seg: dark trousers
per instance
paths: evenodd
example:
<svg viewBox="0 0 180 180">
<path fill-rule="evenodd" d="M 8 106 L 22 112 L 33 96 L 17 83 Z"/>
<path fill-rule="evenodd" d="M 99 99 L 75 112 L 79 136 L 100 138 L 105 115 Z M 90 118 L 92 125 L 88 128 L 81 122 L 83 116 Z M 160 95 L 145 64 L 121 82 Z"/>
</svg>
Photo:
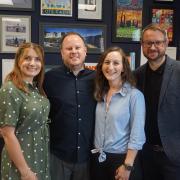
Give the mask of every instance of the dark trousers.
<svg viewBox="0 0 180 180">
<path fill-rule="evenodd" d="M 115 180 L 115 174 L 116 170 L 119 166 L 123 164 L 126 156 L 126 154 L 118 154 L 106 153 L 106 159 L 105 161 L 100 163 L 98 160 L 99 154 L 100 153 L 94 153 L 96 154 L 92 154 L 91 160 L 90 173 L 91 180 Z M 140 164 L 137 155 L 137 157 L 134 163 L 134 169 L 131 173 L 130 176 L 130 180 L 142 180 L 142 174 Z"/>
<path fill-rule="evenodd" d="M 143 176 L 143 180 L 180 180 L 180 165 L 175 164 L 169 160 L 164 151 L 159 151 L 155 149 L 154 149 L 152 145 L 145 144 L 142 151 L 142 158 Z"/>
<path fill-rule="evenodd" d="M 51 153 L 50 160 L 50 165 L 51 179 L 54 180 L 89 180 L 89 164 L 88 162 L 82 163 L 71 163 L 60 160 L 58 157 L 52 154 Z"/>
</svg>

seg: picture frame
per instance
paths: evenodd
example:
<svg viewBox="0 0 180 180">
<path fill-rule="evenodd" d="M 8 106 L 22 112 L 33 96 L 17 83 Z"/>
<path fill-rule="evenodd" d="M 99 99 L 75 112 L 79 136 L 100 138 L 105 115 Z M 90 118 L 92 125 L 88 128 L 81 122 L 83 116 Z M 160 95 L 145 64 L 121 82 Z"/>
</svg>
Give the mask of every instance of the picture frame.
<svg viewBox="0 0 180 180">
<path fill-rule="evenodd" d="M 161 4 L 161 2 L 165 3 L 170 2 L 174 2 L 174 0 L 153 0 L 156 2 L 160 2 Z"/>
<path fill-rule="evenodd" d="M 97 20 L 102 20 L 102 0 L 78 0 L 78 19 L 82 19 Z"/>
<path fill-rule="evenodd" d="M 85 63 L 85 68 L 89 69 L 90 70 L 96 70 L 97 66 L 98 63 L 93 63 L 85 62 L 84 65 Z"/>
<path fill-rule="evenodd" d="M 41 22 L 39 25 L 39 44 L 44 48 L 45 52 L 55 53 L 59 52 L 59 50 L 60 40 L 62 36 L 69 32 L 76 32 L 78 33 L 84 38 L 87 45 L 88 52 L 86 53 L 94 54 L 98 54 L 103 52 L 106 47 L 106 25 L 92 24 L 78 24 L 76 23 L 72 24 L 66 23 L 68 24 L 60 23 L 47 23 Z"/>
<path fill-rule="evenodd" d="M 143 0 L 138 0 L 134 1 L 132 0 L 128 1 L 120 0 L 113 0 L 113 10 L 114 14 L 113 19 L 112 38 L 112 41 L 117 42 L 133 42 L 137 43 L 140 41 L 140 37 L 142 28 L 142 16 L 143 4 Z"/>
<path fill-rule="evenodd" d="M 42 16 L 59 16 L 72 17 L 73 11 L 73 0 L 60 0 L 62 1 L 56 0 L 51 1 L 49 0 L 40 0 L 41 4 L 40 2 L 40 11 Z"/>
<path fill-rule="evenodd" d="M 11 15 L 0 15 L 0 35 L 1 39 L 0 46 L 0 52 L 3 53 L 15 53 L 20 44 L 24 42 L 30 42 L 31 40 L 31 16 Z"/>
<path fill-rule="evenodd" d="M 158 24 L 164 29 L 167 31 L 167 35 L 169 42 L 170 45 L 172 45 L 173 41 L 173 37 L 174 35 L 173 30 L 174 32 L 173 27 L 173 22 L 174 10 L 170 8 L 161 8 L 153 7 L 151 11 L 152 19 L 152 23 L 154 23 Z"/>
<path fill-rule="evenodd" d="M 5 78 L 13 69 L 15 60 L 13 59 L 3 59 L 1 60 L 2 64 L 2 80 L 0 81 L 4 82 Z"/>
<path fill-rule="evenodd" d="M 13 10 L 18 11 L 16 10 L 21 11 L 32 11 L 34 10 L 34 6 L 35 0 L 6 0 L 2 1 L 2 0 L 0 2 L 0 10 Z"/>
</svg>

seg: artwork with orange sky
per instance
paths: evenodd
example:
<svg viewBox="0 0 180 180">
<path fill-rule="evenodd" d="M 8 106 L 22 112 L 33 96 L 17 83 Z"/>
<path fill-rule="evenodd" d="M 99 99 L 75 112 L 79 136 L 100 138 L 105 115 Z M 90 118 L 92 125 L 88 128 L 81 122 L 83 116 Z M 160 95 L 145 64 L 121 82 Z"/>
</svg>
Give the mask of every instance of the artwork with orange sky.
<svg viewBox="0 0 180 180">
<path fill-rule="evenodd" d="M 115 22 L 116 27 L 116 31 L 115 35 L 117 39 L 125 38 L 125 39 L 133 41 L 138 41 L 140 40 L 140 36 L 142 25 L 142 10 L 143 0 L 116 0 L 116 24 Z"/>
</svg>

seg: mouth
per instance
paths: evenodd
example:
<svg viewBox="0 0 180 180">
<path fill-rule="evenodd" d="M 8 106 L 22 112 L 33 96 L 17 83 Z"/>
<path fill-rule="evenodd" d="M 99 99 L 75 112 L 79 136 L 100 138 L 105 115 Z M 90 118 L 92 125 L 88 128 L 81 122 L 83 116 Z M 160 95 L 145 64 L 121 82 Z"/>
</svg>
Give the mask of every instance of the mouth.
<svg viewBox="0 0 180 180">
<path fill-rule="evenodd" d="M 29 68 L 28 66 L 27 70 L 29 71 L 33 71 L 32 72 L 39 70 L 36 68 Z"/>
</svg>

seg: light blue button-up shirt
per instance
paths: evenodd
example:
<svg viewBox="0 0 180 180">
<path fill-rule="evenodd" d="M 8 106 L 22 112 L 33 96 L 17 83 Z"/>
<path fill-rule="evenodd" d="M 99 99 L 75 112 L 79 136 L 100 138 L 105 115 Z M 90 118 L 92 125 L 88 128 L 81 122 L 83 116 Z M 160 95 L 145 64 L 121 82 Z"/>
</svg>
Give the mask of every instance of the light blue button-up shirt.
<svg viewBox="0 0 180 180">
<path fill-rule="evenodd" d="M 106 113 L 106 97 L 104 97 L 104 101 L 98 102 L 96 110 L 95 136 L 94 144 L 96 149 L 95 148 L 94 152 L 100 152 L 99 161 L 101 162 L 105 161 L 106 157 L 105 152 L 122 154 L 127 152 L 128 149 L 141 150 L 145 140 L 144 126 L 145 120 L 145 107 L 144 96 L 140 91 L 135 88 L 131 87 L 129 83 L 124 83 L 124 84 L 120 91 L 113 95 L 111 99 L 108 111 Z"/>
</svg>

